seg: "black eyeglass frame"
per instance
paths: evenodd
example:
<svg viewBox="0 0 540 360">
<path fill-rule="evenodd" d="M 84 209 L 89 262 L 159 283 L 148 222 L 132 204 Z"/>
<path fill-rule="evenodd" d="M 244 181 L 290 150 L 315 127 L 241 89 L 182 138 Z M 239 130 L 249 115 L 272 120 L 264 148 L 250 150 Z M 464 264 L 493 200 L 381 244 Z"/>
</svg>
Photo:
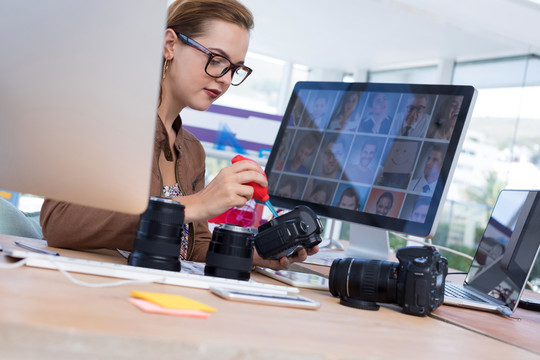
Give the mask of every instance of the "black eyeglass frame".
<svg viewBox="0 0 540 360">
<path fill-rule="evenodd" d="M 183 43 L 196 49 L 208 56 L 208 60 L 206 64 L 205 69 L 206 74 L 214 78 L 218 78 L 222 77 L 232 70 L 231 77 L 231 85 L 237 86 L 244 82 L 254 70 L 242 64 L 235 64 L 230 60 L 226 57 L 215 53 L 209 50 L 205 47 L 194 40 L 185 35 L 181 33 L 176 33 L 180 41 L 184 42 Z M 216 76 L 209 73 L 207 69 L 211 62 L 215 57 L 223 58 L 231 64 L 227 67 L 225 67 L 221 74 Z M 236 84 L 233 82 L 234 76 L 233 76 L 239 68 L 246 71 L 246 75 L 240 82 Z"/>
</svg>

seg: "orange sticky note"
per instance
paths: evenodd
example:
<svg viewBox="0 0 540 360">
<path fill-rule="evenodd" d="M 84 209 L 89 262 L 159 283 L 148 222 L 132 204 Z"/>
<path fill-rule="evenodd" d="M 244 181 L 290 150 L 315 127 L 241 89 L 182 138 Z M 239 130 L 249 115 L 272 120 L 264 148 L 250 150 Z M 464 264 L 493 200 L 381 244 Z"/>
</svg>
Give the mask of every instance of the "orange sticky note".
<svg viewBox="0 0 540 360">
<path fill-rule="evenodd" d="M 140 309 L 145 312 L 160 314 L 168 315 L 189 317 L 204 318 L 209 318 L 210 314 L 206 312 L 199 310 L 170 309 L 163 307 L 151 302 L 138 298 L 128 298 L 128 301 Z"/>
<path fill-rule="evenodd" d="M 131 291 L 131 296 L 138 298 L 143 299 L 166 308 L 173 309 L 198 310 L 208 312 L 216 312 L 216 309 L 205 304 L 189 298 L 182 296 L 169 294 L 148 292 L 138 291 Z"/>
</svg>

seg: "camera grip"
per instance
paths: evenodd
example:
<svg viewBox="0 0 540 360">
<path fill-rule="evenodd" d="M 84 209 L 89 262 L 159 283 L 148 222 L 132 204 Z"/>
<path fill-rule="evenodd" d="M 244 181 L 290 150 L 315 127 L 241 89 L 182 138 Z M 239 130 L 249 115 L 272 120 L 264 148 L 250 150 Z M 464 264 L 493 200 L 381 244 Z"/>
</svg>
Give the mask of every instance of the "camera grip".
<svg viewBox="0 0 540 360">
<path fill-rule="evenodd" d="M 297 239 L 299 236 L 298 230 L 294 221 L 290 220 L 267 228 L 263 231 L 258 233 L 255 239 L 255 247 L 258 253 L 262 258 L 267 259 L 271 258 L 284 252 L 290 248 L 296 248 L 297 244 Z"/>
</svg>

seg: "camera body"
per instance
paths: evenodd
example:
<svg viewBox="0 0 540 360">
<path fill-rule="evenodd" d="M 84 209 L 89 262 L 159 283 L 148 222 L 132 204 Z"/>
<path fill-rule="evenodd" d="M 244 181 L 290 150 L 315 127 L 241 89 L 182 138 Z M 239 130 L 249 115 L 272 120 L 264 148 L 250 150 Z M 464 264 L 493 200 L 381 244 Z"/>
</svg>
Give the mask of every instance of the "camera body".
<svg viewBox="0 0 540 360">
<path fill-rule="evenodd" d="M 320 235 L 323 231 L 323 226 L 315 213 L 308 206 L 300 205 L 284 215 L 279 216 L 264 224 L 258 227 L 258 232 L 254 239 L 255 247 L 259 255 L 265 259 L 278 259 L 282 254 L 286 256 L 291 256 L 298 247 L 303 247 L 308 249 L 318 245 L 321 241 Z"/>
<path fill-rule="evenodd" d="M 407 247 L 398 249 L 396 256 L 399 261 L 397 284 L 398 293 L 397 300 L 398 305 L 402 306 L 404 313 L 420 316 L 428 315 L 442 304 L 444 300 L 445 283 L 445 279 L 448 272 L 448 264 L 447 259 L 443 257 L 432 247 L 425 246 L 423 247 Z"/>
<path fill-rule="evenodd" d="M 422 247 L 406 247 L 398 249 L 396 256 L 400 263 L 384 261 L 347 258 L 334 260 L 330 269 L 329 288 L 332 295 L 341 297 L 341 303 L 348 306 L 371 310 L 376 310 L 380 307 L 374 302 L 395 303 L 402 307 L 404 313 L 419 316 L 426 316 L 440 306 L 444 300 L 444 290 L 445 278 L 448 272 L 448 261 L 438 253 L 435 248 L 428 246 Z"/>
</svg>

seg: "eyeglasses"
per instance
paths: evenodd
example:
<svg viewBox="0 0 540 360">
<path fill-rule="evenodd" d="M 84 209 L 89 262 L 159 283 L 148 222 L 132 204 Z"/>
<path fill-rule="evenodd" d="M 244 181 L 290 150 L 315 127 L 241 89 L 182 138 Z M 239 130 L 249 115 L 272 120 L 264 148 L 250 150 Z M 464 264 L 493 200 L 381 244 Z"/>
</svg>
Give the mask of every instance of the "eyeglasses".
<svg viewBox="0 0 540 360">
<path fill-rule="evenodd" d="M 408 112 L 412 112 L 415 111 L 419 113 L 422 113 L 426 108 L 426 106 L 418 105 L 419 106 L 414 106 L 410 105 L 412 106 L 408 106 Z"/>
<path fill-rule="evenodd" d="M 231 84 L 235 86 L 239 85 L 252 73 L 252 69 L 244 65 L 232 63 L 228 58 L 214 53 L 192 39 L 178 32 L 177 35 L 182 42 L 202 52 L 208 56 L 208 60 L 205 69 L 206 74 L 214 78 L 218 78 L 222 77 L 232 70 Z"/>
</svg>

